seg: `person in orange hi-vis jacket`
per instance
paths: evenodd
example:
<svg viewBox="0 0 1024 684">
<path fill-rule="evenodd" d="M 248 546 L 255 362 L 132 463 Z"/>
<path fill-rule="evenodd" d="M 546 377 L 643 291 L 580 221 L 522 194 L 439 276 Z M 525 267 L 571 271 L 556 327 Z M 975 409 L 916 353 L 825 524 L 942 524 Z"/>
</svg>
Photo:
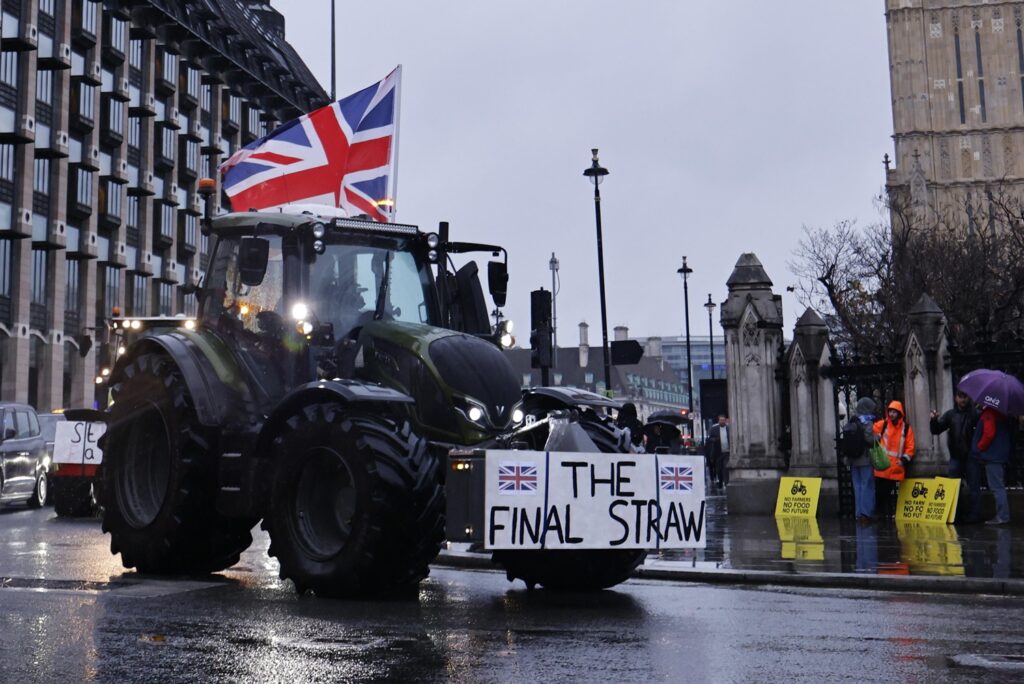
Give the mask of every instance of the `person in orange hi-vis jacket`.
<svg viewBox="0 0 1024 684">
<path fill-rule="evenodd" d="M 905 419 L 903 404 L 895 400 L 889 403 L 885 418 L 874 423 L 873 430 L 888 455 L 890 466 L 884 470 L 875 470 L 876 494 L 876 503 L 882 516 L 892 517 L 895 509 L 896 493 L 900 482 L 905 479 L 907 467 L 915 455 L 915 443 L 913 429 Z"/>
</svg>

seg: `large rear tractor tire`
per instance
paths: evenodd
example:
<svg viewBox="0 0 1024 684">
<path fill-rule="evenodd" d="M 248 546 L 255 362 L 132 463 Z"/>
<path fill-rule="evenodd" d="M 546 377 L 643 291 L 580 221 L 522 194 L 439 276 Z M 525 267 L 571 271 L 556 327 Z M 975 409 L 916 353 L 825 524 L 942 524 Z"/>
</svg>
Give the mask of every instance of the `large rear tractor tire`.
<svg viewBox="0 0 1024 684">
<path fill-rule="evenodd" d="M 215 506 L 218 493 L 216 432 L 199 425 L 187 387 L 173 361 L 162 355 L 150 353 L 141 355 L 125 369 L 122 379 L 113 388 L 113 406 L 107 432 L 101 441 L 104 451 L 103 530 L 111 534 L 111 553 L 120 553 L 123 565 L 147 573 L 174 574 L 206 574 L 232 566 L 251 542 L 250 530 L 255 521 L 227 518 L 217 513 Z"/>
<path fill-rule="evenodd" d="M 507 578 L 511 582 L 521 578 L 530 590 L 539 585 L 549 590 L 586 592 L 602 590 L 616 585 L 628 579 L 646 557 L 646 551 L 633 549 L 617 550 L 554 550 L 496 551 L 492 554 L 492 561 L 505 569 Z M 622 453 L 619 439 L 611 428 L 597 421 L 584 417 L 579 424 L 602 453 Z"/>
<path fill-rule="evenodd" d="M 429 564 L 439 552 L 444 534 L 444 496 L 437 459 L 428 452 L 425 440 L 390 421 L 370 415 L 354 413 L 337 404 L 311 405 L 288 420 L 277 442 L 276 464 L 269 515 L 263 523 L 272 538 L 269 553 L 280 561 L 280 578 L 292 580 L 300 595 L 310 589 L 319 596 L 346 598 L 408 593 L 429 573 Z"/>
</svg>

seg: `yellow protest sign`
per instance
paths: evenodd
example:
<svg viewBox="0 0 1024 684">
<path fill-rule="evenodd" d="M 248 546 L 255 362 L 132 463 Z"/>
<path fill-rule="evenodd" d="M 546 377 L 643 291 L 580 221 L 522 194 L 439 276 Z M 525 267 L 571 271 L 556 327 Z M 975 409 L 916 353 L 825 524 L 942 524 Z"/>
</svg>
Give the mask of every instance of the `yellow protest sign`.
<svg viewBox="0 0 1024 684">
<path fill-rule="evenodd" d="M 938 477 L 934 478 L 936 485 L 936 497 L 941 496 L 945 499 L 949 499 L 948 516 L 945 522 L 952 524 L 955 520 L 960 489 L 961 480 L 957 478 L 949 478 Z"/>
<path fill-rule="evenodd" d="M 958 497 L 959 481 L 946 478 L 917 478 L 904 480 L 900 484 L 897 502 L 896 521 L 917 521 L 939 523 L 945 523 L 955 516 L 955 504 Z"/>
<path fill-rule="evenodd" d="M 821 478 L 813 477 L 782 477 L 780 481 L 775 516 L 805 516 L 814 518 L 816 515 L 821 486 Z"/>
<path fill-rule="evenodd" d="M 912 572 L 917 574 L 964 575 L 962 548 L 954 528 L 940 522 L 897 521 L 897 533 L 901 543 L 901 558 L 909 565 Z"/>
<path fill-rule="evenodd" d="M 776 517 L 777 528 L 781 544 L 781 555 L 782 559 L 803 560 L 824 560 L 824 543 L 815 517 L 793 516 Z"/>
</svg>

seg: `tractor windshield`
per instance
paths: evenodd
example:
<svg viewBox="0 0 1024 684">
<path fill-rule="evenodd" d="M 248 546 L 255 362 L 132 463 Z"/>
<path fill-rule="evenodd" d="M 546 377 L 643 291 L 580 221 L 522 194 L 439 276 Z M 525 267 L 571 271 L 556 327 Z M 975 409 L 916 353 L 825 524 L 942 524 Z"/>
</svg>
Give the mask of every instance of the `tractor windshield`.
<svg viewBox="0 0 1024 684">
<path fill-rule="evenodd" d="M 427 324 L 431 318 L 427 295 L 429 284 L 426 268 L 420 266 L 412 253 L 404 251 L 395 251 L 389 246 L 346 244 L 328 244 L 323 254 L 316 255 L 310 271 L 310 310 L 320 323 L 331 323 L 335 338 L 347 336 L 357 327 L 377 318 Z"/>
</svg>

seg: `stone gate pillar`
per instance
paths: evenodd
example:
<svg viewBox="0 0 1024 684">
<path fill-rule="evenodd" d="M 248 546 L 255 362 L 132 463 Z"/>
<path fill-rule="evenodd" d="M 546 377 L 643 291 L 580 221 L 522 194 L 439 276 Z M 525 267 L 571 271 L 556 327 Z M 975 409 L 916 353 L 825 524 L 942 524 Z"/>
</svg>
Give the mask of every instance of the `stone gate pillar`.
<svg viewBox="0 0 1024 684">
<path fill-rule="evenodd" d="M 838 490 L 836 456 L 836 433 L 833 382 L 819 373 L 821 367 L 829 365 L 831 357 L 826 324 L 813 309 L 808 307 L 795 326 L 794 338 L 787 357 L 789 367 L 790 411 L 792 430 L 792 451 L 788 474 L 797 477 L 822 477 L 821 496 L 819 500 L 819 514 L 835 514 L 838 510 Z"/>
<path fill-rule="evenodd" d="M 908 314 L 910 328 L 904 353 L 904 404 L 908 420 L 915 433 L 915 459 L 910 471 L 911 476 L 929 477 L 946 474 L 948 461 L 947 434 L 932 436 L 929 429 L 929 415 L 932 408 L 941 413 L 953 406 L 954 391 L 949 350 L 947 346 L 946 319 L 943 312 L 929 295 L 923 294 Z"/>
<path fill-rule="evenodd" d="M 778 478 L 784 467 L 784 458 L 778 447 L 780 424 L 781 394 L 775 372 L 782 335 L 783 320 L 781 298 L 772 291 L 772 282 L 754 253 L 742 254 L 727 282 L 729 296 L 721 306 L 721 323 L 725 333 L 728 400 L 730 424 L 730 484 L 728 490 L 729 513 L 769 514 L 774 508 Z"/>
</svg>

